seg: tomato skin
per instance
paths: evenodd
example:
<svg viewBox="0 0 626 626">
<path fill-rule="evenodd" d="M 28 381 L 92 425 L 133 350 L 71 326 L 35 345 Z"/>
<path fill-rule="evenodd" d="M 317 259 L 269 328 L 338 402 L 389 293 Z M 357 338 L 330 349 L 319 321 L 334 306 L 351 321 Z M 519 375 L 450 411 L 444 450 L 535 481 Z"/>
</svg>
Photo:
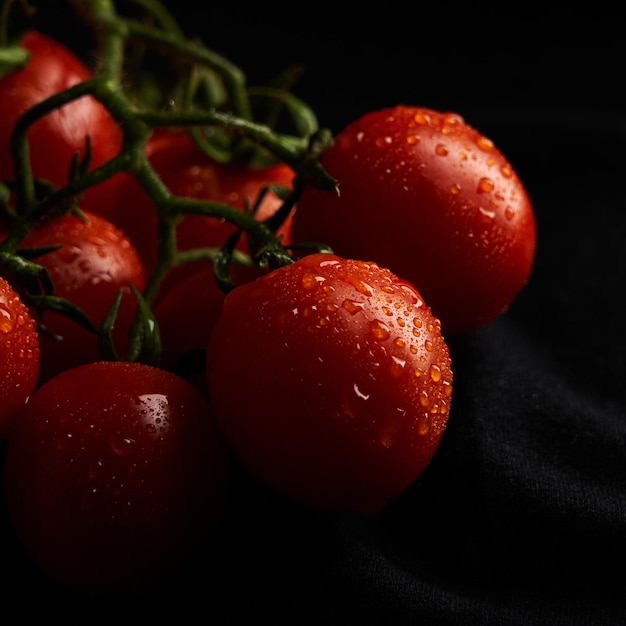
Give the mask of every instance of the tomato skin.
<svg viewBox="0 0 626 626">
<path fill-rule="evenodd" d="M 413 482 L 431 461 L 447 423 L 452 391 L 452 373 L 449 351 L 436 320 L 413 286 L 373 263 L 345 259 L 329 254 L 312 254 L 228 293 L 207 349 L 207 382 L 213 410 L 236 457 L 254 476 L 295 502 L 324 509 L 376 512 Z"/>
<path fill-rule="evenodd" d="M 164 130 L 154 134 L 146 148 L 151 164 L 166 186 L 173 194 L 182 197 L 226 203 L 244 211 L 247 202 L 252 206 L 262 188 L 270 183 L 291 188 L 294 175 L 293 170 L 283 163 L 264 168 L 252 170 L 241 167 L 221 164 L 213 160 L 197 147 L 188 133 Z M 122 185 L 116 210 L 110 218 L 127 233 L 139 252 L 147 272 L 151 271 L 156 261 L 157 253 L 157 216 L 156 209 L 147 195 L 134 179 L 128 178 Z M 186 250 L 202 247 L 220 247 L 236 229 L 232 224 L 223 220 L 188 214 L 178 223 L 176 231 L 178 249 Z M 268 193 L 259 207 L 257 218 L 261 220 L 273 215 L 283 203 L 274 193 Z M 196 269 L 196 264 L 188 267 L 176 268 L 167 279 L 163 291 L 182 276 Z M 278 231 L 285 243 L 289 242 L 292 216 L 289 216 Z"/>
<path fill-rule="evenodd" d="M 185 276 L 167 292 L 154 307 L 154 314 L 160 330 L 162 349 L 160 366 L 179 375 L 188 380 L 206 394 L 205 350 L 216 322 L 221 312 L 225 294 L 218 286 L 213 275 L 213 269 L 209 266 Z"/>
<path fill-rule="evenodd" d="M 4 278 L 0 277 L 0 441 L 8 438 L 11 426 L 16 414 L 35 388 L 38 379 L 40 354 L 38 333 L 35 322 L 26 306 L 12 287 Z"/>
<path fill-rule="evenodd" d="M 167 372 L 147 365 L 125 362 L 99 362 L 61 373 L 35 392 L 18 416 L 7 448 L 4 477 L 7 507 L 20 540 L 37 565 L 56 582 L 73 591 L 93 595 L 130 595 L 164 584 L 181 574 L 209 544 L 226 511 L 229 489 L 229 458 L 206 401 L 190 384 Z"/>
<path fill-rule="evenodd" d="M 85 156 L 86 135 L 90 136 L 92 153 L 90 169 L 94 169 L 119 153 L 122 145 L 122 131 L 103 105 L 89 95 L 64 106 L 39 119 L 28 131 L 29 152 L 34 176 L 48 180 L 57 185 L 61 186 L 67 183 L 71 162 L 76 153 Z M 14 177 L 14 168 L 10 150 L 10 141 L 13 128 L 19 117 L 28 109 L 52 95 L 92 77 L 90 71 L 71 51 L 57 41 L 35 30 L 27 30 L 21 43 L 31 54 L 29 64 L 0 78 L 0 180 L 8 180 Z M 84 209 L 105 214 L 110 211 L 122 177 L 115 176 L 85 192 L 81 204 Z"/>
<path fill-rule="evenodd" d="M 511 165 L 492 142 L 470 126 L 457 114 L 410 106 L 397 106 L 368 113 L 347 126 L 320 160 L 328 172 L 339 181 L 339 196 L 309 187 L 299 200 L 292 227 L 292 239 L 296 242 L 312 240 L 326 243 L 338 254 L 354 258 L 371 258 L 412 282 L 441 321 L 445 336 L 458 335 L 486 325 L 504 312 L 528 280 L 532 268 L 536 243 L 535 220 L 529 196 Z"/>
<path fill-rule="evenodd" d="M 121 288 L 123 293 L 113 334 L 116 349 L 123 357 L 128 344 L 128 331 L 138 305 L 130 289 L 131 282 L 141 293 L 146 283 L 145 271 L 137 252 L 123 232 L 106 219 L 96 214 L 84 212 L 84 218 L 69 214 L 57 219 L 41 223 L 32 230 L 22 243 L 23 248 L 35 248 L 61 245 L 59 249 L 36 258 L 36 262 L 48 269 L 57 295 L 65 298 L 83 310 L 95 325 L 99 328 Z M 40 336 L 41 358 L 40 383 L 70 367 L 98 360 L 99 356 L 96 336 L 73 320 L 53 311 L 45 310 L 38 319 L 50 333 L 59 337 L 61 341 L 44 334 Z M 0 230 L 0 239 L 7 235 Z"/>
<path fill-rule="evenodd" d="M 159 327 L 162 347 L 160 366 L 179 375 L 188 380 L 206 394 L 206 348 L 215 325 L 221 313 L 225 296 L 216 281 L 212 264 L 203 264 L 197 270 L 183 276 L 165 292 L 152 308 Z M 231 277 L 238 285 L 254 280 L 269 271 L 258 267 L 238 265 L 234 264 L 231 268 Z"/>
</svg>

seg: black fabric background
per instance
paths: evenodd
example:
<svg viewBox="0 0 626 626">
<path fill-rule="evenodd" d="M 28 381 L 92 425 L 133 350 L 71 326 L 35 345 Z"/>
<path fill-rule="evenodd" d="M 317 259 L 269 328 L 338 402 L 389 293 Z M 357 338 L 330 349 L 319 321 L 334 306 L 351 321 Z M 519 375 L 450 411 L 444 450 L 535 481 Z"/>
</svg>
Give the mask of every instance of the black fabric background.
<svg viewBox="0 0 626 626">
<path fill-rule="evenodd" d="M 453 405 L 447 430 L 431 464 L 414 485 L 379 514 L 371 517 L 302 510 L 254 483 L 237 493 L 216 552 L 200 555 L 200 567 L 172 586 L 133 603 L 91 602 L 59 590 L 37 574 L 16 545 L 2 508 L 3 603 L 28 614 L 34 598 L 46 615 L 78 620 L 180 618 L 181 623 L 237 624 L 626 625 L 626 339 L 624 285 L 626 277 L 625 149 L 626 109 L 621 94 L 625 47 L 621 20 L 563 20 L 552 23 L 518 16 L 509 18 L 444 7 L 402 9 L 397 6 L 339 16 L 329 7 L 300 5 L 282 13 L 263 4 L 256 8 L 177 1 L 168 3 L 186 30 L 245 69 L 251 84 L 260 83 L 293 62 L 308 68 L 295 91 L 316 110 L 320 124 L 338 132 L 345 124 L 369 110 L 402 102 L 456 111 L 499 145 L 525 182 L 535 205 L 538 230 L 537 259 L 531 279 L 508 313 L 488 327 L 450 341 L 455 375 Z M 67 32 L 63 21 L 49 26 Z"/>
</svg>

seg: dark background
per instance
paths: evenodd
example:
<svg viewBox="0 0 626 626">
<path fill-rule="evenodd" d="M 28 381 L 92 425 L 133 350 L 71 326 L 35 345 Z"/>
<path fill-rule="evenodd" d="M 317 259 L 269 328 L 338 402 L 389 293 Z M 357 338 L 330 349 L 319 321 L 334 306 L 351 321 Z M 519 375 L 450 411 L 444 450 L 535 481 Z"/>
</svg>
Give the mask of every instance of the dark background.
<svg viewBox="0 0 626 626">
<path fill-rule="evenodd" d="M 255 484 L 235 498 L 233 511 L 215 552 L 199 555 L 200 566 L 175 584 L 130 604 L 90 602 L 57 589 L 37 575 L 13 545 L 5 551 L 12 575 L 7 598 L 25 589 L 44 603 L 49 615 L 196 619 L 206 624 L 254 624 L 603 625 L 626 624 L 624 559 L 626 555 L 626 308 L 623 295 L 626 272 L 625 166 L 626 112 L 623 99 L 624 21 L 616 19 L 533 19 L 448 6 L 399 8 L 397 3 L 353 11 L 313 4 L 289 6 L 283 11 L 266 4 L 203 3 L 180 0 L 168 3 L 187 33 L 242 67 L 251 84 L 264 83 L 290 64 L 304 64 L 306 71 L 294 91 L 316 110 L 320 124 L 338 133 L 345 124 L 374 108 L 404 103 L 456 111 L 497 143 L 525 181 L 535 205 L 538 227 L 537 261 L 530 282 L 507 314 L 486 328 L 451 341 L 455 376 L 453 408 L 447 430 L 433 462 L 415 484 L 379 515 L 370 517 L 301 510 Z M 64 12 L 64 1 L 46 2 L 47 28 L 79 41 L 83 36 Z"/>
<path fill-rule="evenodd" d="M 232 3 L 207 3 L 179 0 L 164 2 L 188 36 L 200 38 L 206 46 L 238 65 L 247 75 L 249 84 L 266 84 L 270 78 L 289 65 L 302 65 L 306 71 L 294 91 L 317 110 L 321 124 L 336 131 L 365 110 L 403 102 L 456 110 L 470 116 L 477 108 L 482 113 L 490 110 L 552 108 L 567 111 L 585 109 L 621 113 L 623 109 L 622 71 L 626 48 L 623 34 L 626 21 L 612 16 L 598 19 L 585 17 L 527 18 L 504 11 L 489 11 L 466 7 L 423 7 L 419 4 L 338 12 L 336 4 L 315 3 L 278 9 L 262 3 L 241 7 Z M 67 0 L 38 1 L 41 27 L 79 45 L 85 42 L 88 36 Z M 118 1 L 121 10 L 132 2 Z"/>
</svg>

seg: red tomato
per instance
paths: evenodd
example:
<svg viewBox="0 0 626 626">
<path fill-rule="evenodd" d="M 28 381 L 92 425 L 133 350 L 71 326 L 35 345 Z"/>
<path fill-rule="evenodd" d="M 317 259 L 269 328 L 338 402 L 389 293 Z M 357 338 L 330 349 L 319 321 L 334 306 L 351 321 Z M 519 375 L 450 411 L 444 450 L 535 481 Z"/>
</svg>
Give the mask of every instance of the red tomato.
<svg viewBox="0 0 626 626">
<path fill-rule="evenodd" d="M 90 170 L 100 165 L 119 153 L 122 143 L 122 132 L 105 107 L 89 95 L 58 109 L 38 120 L 30 129 L 28 133 L 31 166 L 35 177 L 46 179 L 61 186 L 67 183 L 72 159 L 77 152 L 84 157 L 87 135 L 91 138 L 92 159 Z M 31 54 L 29 64 L 0 78 L 0 180 L 8 180 L 14 177 L 13 160 L 10 153 L 10 139 L 15 123 L 24 112 L 46 98 L 90 78 L 91 73 L 72 52 L 55 40 L 39 32 L 31 30 L 26 32 L 22 44 Z M 85 191 L 81 206 L 85 209 L 105 214 L 110 210 L 122 178 L 117 176 Z"/>
<path fill-rule="evenodd" d="M 251 474 L 295 502 L 314 507 L 375 512 L 417 479 L 434 455 L 448 419 L 452 388 L 450 352 L 441 334 L 439 323 L 413 286 L 377 264 L 314 253 L 235 289 L 226 296 L 223 312 L 215 326 L 207 350 L 207 382 L 213 410 L 234 453 Z"/>
<path fill-rule="evenodd" d="M 171 131 L 163 131 L 155 134 L 146 148 L 152 165 L 170 191 L 177 196 L 226 203 L 244 211 L 246 202 L 253 206 L 261 189 L 269 183 L 291 188 L 294 172 L 286 165 L 280 164 L 265 168 L 253 170 L 219 164 L 199 149 L 187 133 Z M 152 202 L 134 179 L 129 178 L 122 186 L 116 210 L 112 218 L 129 236 L 137 248 L 148 272 L 153 269 L 157 253 L 157 214 Z M 233 225 L 220 219 L 189 215 L 184 217 L 177 226 L 177 243 L 180 250 L 186 250 L 202 247 L 220 247 L 235 230 Z M 282 204 L 281 198 L 270 192 L 264 199 L 257 214 L 259 220 L 267 218 L 274 214 Z M 166 282 L 169 286 L 182 276 L 195 268 L 176 268 Z M 291 221 L 290 217 L 278 232 L 288 243 Z"/>
<path fill-rule="evenodd" d="M 534 258 L 536 239 L 534 214 L 525 188 L 508 161 L 490 140 L 468 125 L 459 115 L 410 106 L 397 106 L 368 113 L 345 128 L 321 160 L 327 172 L 338 180 L 338 195 L 308 187 L 299 201 L 292 228 L 293 242 L 319 241 L 329 245 L 335 253 L 348 257 L 372 259 L 410 281 L 417 287 L 436 316 L 440 318 L 445 336 L 457 335 L 486 325 L 505 311 L 529 278 Z"/>
<path fill-rule="evenodd" d="M 94 324 L 99 328 L 121 288 L 123 295 L 113 334 L 116 350 L 125 357 L 128 330 L 137 308 L 136 300 L 130 290 L 131 282 L 141 293 L 146 283 L 145 271 L 138 254 L 126 236 L 109 221 L 95 214 L 85 213 L 85 219 L 70 215 L 43 223 L 31 231 L 22 244 L 25 249 L 60 245 L 60 249 L 38 257 L 35 261 L 49 270 L 55 289 L 55 294 L 68 300 L 83 310 Z M 61 314 L 47 310 L 42 313 L 41 321 L 48 331 L 60 339 L 56 339 L 44 334 L 40 335 L 41 357 L 41 381 L 73 366 L 99 360 L 97 337 L 73 320 Z M 0 240 L 5 236 L 0 230 Z"/>
<path fill-rule="evenodd" d="M 205 351 L 214 326 L 221 312 L 225 294 L 218 286 L 213 275 L 212 267 L 208 266 L 185 277 L 168 291 L 154 307 L 154 314 L 160 330 L 162 347 L 161 367 L 175 373 L 190 381 L 206 394 L 206 381 L 205 368 L 206 360 Z"/>
<path fill-rule="evenodd" d="M 39 342 L 36 325 L 27 308 L 18 295 L 6 280 L 0 276 L 0 440 L 7 439 L 15 415 L 25 402 L 36 386 L 39 370 Z"/>
<path fill-rule="evenodd" d="M 64 372 L 38 389 L 18 415 L 7 449 L 4 478 L 7 506 L 20 540 L 37 565 L 50 577 L 68 589 L 92 595 L 130 594 L 163 585 L 183 572 L 208 545 L 226 510 L 230 482 L 227 452 L 205 399 L 191 385 L 172 374 L 147 365 L 125 362 L 98 362 Z"/>
</svg>

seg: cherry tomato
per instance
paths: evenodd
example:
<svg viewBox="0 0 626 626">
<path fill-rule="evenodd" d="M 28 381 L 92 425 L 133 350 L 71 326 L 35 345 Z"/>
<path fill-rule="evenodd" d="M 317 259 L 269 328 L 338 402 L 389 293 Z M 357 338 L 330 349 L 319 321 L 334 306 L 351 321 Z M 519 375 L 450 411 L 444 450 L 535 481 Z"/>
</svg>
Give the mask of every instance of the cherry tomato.
<svg viewBox="0 0 626 626">
<path fill-rule="evenodd" d="M 119 153 L 122 143 L 122 132 L 105 107 L 91 96 L 85 96 L 50 113 L 37 121 L 28 131 L 29 151 L 33 174 L 60 186 L 67 184 L 71 161 L 76 153 L 84 157 L 87 135 L 91 140 L 91 170 Z M 71 51 L 57 41 L 37 31 L 29 30 L 24 35 L 22 44 L 31 55 L 27 65 L 0 78 L 0 180 L 8 180 L 14 177 L 14 168 L 10 150 L 10 138 L 16 121 L 28 109 L 52 95 L 92 77 L 90 71 Z M 84 209 L 107 214 L 117 193 L 121 177 L 116 176 L 86 191 L 81 204 Z"/>
<path fill-rule="evenodd" d="M 230 480 L 228 453 L 205 400 L 197 390 L 177 376 L 151 366 L 126 362 L 100 362 L 65 371 L 36 390 L 17 417 L 7 448 L 4 475 L 7 506 L 17 534 L 35 563 L 52 579 L 71 590 L 92 595 L 132 594 L 171 582 L 210 545 L 212 535 L 221 522 L 227 506 Z"/>
<path fill-rule="evenodd" d="M 167 292 L 154 307 L 154 314 L 160 330 L 162 349 L 160 366 L 179 375 L 194 384 L 206 394 L 206 376 L 205 372 L 206 360 L 206 347 L 215 324 L 221 312 L 225 294 L 216 283 L 211 265 L 185 276 Z"/>
<path fill-rule="evenodd" d="M 452 373 L 448 346 L 441 335 L 439 323 L 414 287 L 385 268 L 369 262 L 348 260 L 329 254 L 312 254 L 235 289 L 226 296 L 223 311 L 216 323 L 207 348 L 207 382 L 213 410 L 234 453 L 251 474 L 286 497 L 303 505 L 328 509 L 375 512 L 417 479 L 433 457 L 447 422 L 451 403 Z"/>
<path fill-rule="evenodd" d="M 147 150 L 152 166 L 172 193 L 177 196 L 225 203 L 243 211 L 248 203 L 253 206 L 261 190 L 269 183 L 290 188 L 295 174 L 286 164 L 280 164 L 254 170 L 220 164 L 209 157 L 196 146 L 189 134 L 175 131 L 160 131 L 148 143 Z M 116 210 L 112 218 L 128 235 L 137 248 L 148 273 L 153 269 L 157 253 L 157 214 L 152 202 L 134 179 L 129 178 L 122 185 Z M 186 250 L 202 247 L 220 247 L 235 230 L 233 225 L 223 220 L 188 214 L 177 225 L 177 242 L 179 249 Z M 283 202 L 278 196 L 271 192 L 264 197 L 256 217 L 261 220 L 269 217 L 276 212 Z M 167 285 L 172 285 L 184 274 L 196 268 L 176 268 L 167 279 Z M 290 216 L 278 232 L 288 244 L 291 225 Z"/>
<path fill-rule="evenodd" d="M 368 113 L 347 126 L 320 160 L 328 172 L 338 180 L 338 195 L 308 187 L 299 200 L 292 227 L 293 242 L 321 241 L 343 256 L 372 259 L 410 281 L 417 287 L 436 316 L 441 319 L 444 336 L 458 335 L 486 325 L 504 312 L 528 280 L 533 263 L 536 241 L 534 214 L 528 194 L 510 163 L 491 141 L 469 125 L 457 114 L 409 106 L 397 106 Z"/>
<path fill-rule="evenodd" d="M 38 376 L 40 355 L 38 334 L 35 322 L 26 306 L 12 287 L 4 278 L 0 277 L 0 440 L 6 440 L 15 415 L 35 388 Z"/>
<path fill-rule="evenodd" d="M 61 246 L 56 250 L 38 257 L 34 260 L 48 270 L 55 288 L 55 295 L 65 298 L 83 310 L 95 326 L 99 328 L 120 290 L 123 294 L 113 333 L 114 344 L 122 358 L 128 345 L 128 332 L 137 308 L 137 302 L 130 289 L 131 282 L 141 293 L 146 283 L 145 271 L 138 254 L 124 233 L 106 219 L 98 215 L 84 212 L 84 218 L 69 214 L 58 219 L 43 222 L 32 230 L 22 243 L 23 248 L 39 248 L 49 246 Z M 65 315 L 44 309 L 39 320 L 48 332 L 40 335 L 41 359 L 40 378 L 42 382 L 59 372 L 77 365 L 99 360 L 98 346 L 96 336 Z M 0 229 L 0 240 L 5 236 Z"/>
</svg>

